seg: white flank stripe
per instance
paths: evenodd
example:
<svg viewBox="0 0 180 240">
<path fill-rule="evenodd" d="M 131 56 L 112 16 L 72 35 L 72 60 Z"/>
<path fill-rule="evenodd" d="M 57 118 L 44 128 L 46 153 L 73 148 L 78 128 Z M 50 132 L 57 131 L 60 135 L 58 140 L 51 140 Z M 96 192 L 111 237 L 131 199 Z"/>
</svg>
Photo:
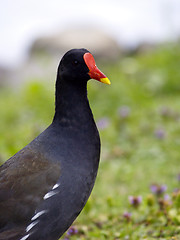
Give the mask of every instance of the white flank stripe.
<svg viewBox="0 0 180 240">
<path fill-rule="evenodd" d="M 25 240 L 31 235 L 29 234 L 26 235 L 22 238 L 19 240 Z"/>
<path fill-rule="evenodd" d="M 33 221 L 37 219 L 38 217 L 47 212 L 47 210 L 42 210 L 44 211 L 41 211 L 34 215 L 31 219 Z"/>
<path fill-rule="evenodd" d="M 38 220 L 31 223 L 31 224 L 27 226 L 26 231 L 27 232 L 31 230 L 39 221 Z"/>
<path fill-rule="evenodd" d="M 56 191 L 51 191 L 49 192 L 44 196 L 44 200 L 49 198 L 53 196 L 59 192 Z"/>
<path fill-rule="evenodd" d="M 54 190 L 55 189 L 59 187 L 59 184 L 55 184 L 52 189 Z"/>
</svg>

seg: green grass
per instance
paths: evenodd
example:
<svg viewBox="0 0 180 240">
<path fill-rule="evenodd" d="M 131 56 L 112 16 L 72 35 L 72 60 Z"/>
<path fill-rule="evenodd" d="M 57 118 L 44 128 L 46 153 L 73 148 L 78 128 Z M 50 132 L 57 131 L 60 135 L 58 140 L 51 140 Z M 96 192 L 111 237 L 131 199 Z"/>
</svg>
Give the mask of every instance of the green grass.
<svg viewBox="0 0 180 240">
<path fill-rule="evenodd" d="M 104 129 L 100 129 L 102 144 L 101 162 L 97 179 L 93 192 L 85 208 L 74 224 L 79 233 L 67 237 L 71 239 L 81 239 L 91 240 L 100 239 L 104 240 L 129 239 L 135 240 L 144 239 L 180 239 L 180 193 L 173 191 L 180 187 L 180 182 L 177 178 L 180 171 L 180 47 L 175 44 L 167 44 L 158 47 L 148 53 L 127 56 L 110 65 L 104 65 L 98 64 L 112 82 L 111 86 L 104 85 L 94 81 L 89 82 L 88 86 L 90 103 L 96 120 L 107 118 L 109 123 Z M 41 83 L 32 79 L 32 82 L 24 86 L 19 90 L 4 89 L 0 90 L 0 158 L 2 162 L 22 148 L 36 136 L 51 122 L 54 109 L 54 83 L 45 82 Z M 167 186 L 166 192 L 158 196 L 150 191 L 150 186 L 154 183 Z M 137 208 L 133 206 L 128 201 L 129 196 L 142 196 L 142 201 Z M 128 219 L 122 215 L 126 212 L 132 214 Z M 164 198 L 167 193 L 170 199 Z"/>
</svg>

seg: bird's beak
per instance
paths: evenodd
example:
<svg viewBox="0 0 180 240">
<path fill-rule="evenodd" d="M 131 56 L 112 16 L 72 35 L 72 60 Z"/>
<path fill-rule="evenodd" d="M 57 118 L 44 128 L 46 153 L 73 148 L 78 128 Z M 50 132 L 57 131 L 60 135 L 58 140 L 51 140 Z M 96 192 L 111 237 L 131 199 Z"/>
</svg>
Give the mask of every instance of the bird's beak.
<svg viewBox="0 0 180 240">
<path fill-rule="evenodd" d="M 87 52 L 89 53 L 85 53 L 83 57 L 86 64 L 89 70 L 89 76 L 93 79 L 95 79 L 103 83 L 109 84 L 110 85 L 111 83 L 109 79 L 97 68 L 94 58 L 91 53 Z"/>
</svg>

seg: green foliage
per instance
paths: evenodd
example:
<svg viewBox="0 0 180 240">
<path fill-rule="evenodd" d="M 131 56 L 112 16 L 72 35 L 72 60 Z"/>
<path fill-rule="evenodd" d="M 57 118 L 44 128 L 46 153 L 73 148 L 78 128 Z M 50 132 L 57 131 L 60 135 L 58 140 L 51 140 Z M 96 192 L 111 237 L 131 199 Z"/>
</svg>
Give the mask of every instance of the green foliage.
<svg viewBox="0 0 180 240">
<path fill-rule="evenodd" d="M 126 240 L 153 239 L 180 239 L 180 192 L 173 189 L 179 189 L 180 182 L 177 177 L 180 172 L 180 93 L 180 47 L 175 43 L 154 48 L 152 51 L 124 57 L 116 63 L 100 66 L 113 84 L 109 86 L 93 81 L 88 84 L 89 99 L 94 115 L 99 127 L 102 143 L 102 152 L 100 168 L 94 190 L 84 210 L 74 224 L 78 231 L 67 238 L 86 240 L 104 239 L 113 240 L 122 239 Z M 2 162 L 23 147 L 42 131 L 52 120 L 54 108 L 54 87 L 52 83 L 33 81 L 18 90 L 4 89 L 0 90 L 0 158 Z M 150 191 L 151 184 L 167 185 L 167 191 L 159 194 Z M 142 202 L 136 208 L 128 201 L 128 196 L 142 196 Z"/>
</svg>

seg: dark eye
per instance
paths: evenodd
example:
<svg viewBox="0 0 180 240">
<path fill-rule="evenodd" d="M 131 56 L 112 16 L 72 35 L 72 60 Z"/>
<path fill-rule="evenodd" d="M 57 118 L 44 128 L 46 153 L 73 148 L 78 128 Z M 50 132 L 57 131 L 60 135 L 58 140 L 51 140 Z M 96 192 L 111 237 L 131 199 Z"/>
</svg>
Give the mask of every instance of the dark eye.
<svg viewBox="0 0 180 240">
<path fill-rule="evenodd" d="M 72 62 L 74 66 L 77 66 L 79 63 L 79 61 L 77 60 L 75 60 Z"/>
</svg>

